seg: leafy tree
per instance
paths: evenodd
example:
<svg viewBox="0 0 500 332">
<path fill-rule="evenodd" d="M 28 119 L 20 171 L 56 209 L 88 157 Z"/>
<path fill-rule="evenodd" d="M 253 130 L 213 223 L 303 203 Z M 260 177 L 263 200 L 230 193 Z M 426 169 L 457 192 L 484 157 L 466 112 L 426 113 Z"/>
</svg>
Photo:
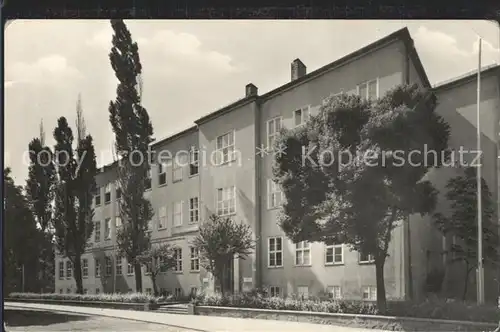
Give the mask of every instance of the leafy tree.
<svg viewBox="0 0 500 332">
<path fill-rule="evenodd" d="M 280 224 L 287 236 L 295 242 L 304 241 L 321 241 L 327 243 L 344 243 L 354 250 L 374 257 L 377 286 L 377 305 L 380 311 L 386 311 L 384 271 L 392 230 L 412 213 L 426 214 L 434 209 L 436 198 L 436 192 L 431 183 L 423 179 L 430 168 L 440 166 L 442 162 L 441 153 L 446 157 L 449 127 L 435 112 L 436 100 L 430 91 L 420 91 L 416 86 L 398 86 L 378 100 L 363 101 L 359 97 L 343 94 L 337 97 L 331 97 L 323 103 L 317 116 L 313 116 L 306 126 L 293 130 L 284 129 L 275 144 L 286 149 L 286 154 L 276 154 L 273 170 L 275 182 L 281 185 L 285 198 Z M 436 155 L 423 153 L 425 145 L 428 150 L 437 151 Z M 409 155 L 413 151 L 421 152 Z"/>
<path fill-rule="evenodd" d="M 44 288 L 54 288 L 54 253 L 52 245 L 53 241 L 53 233 L 51 227 L 51 221 L 53 213 L 53 208 L 52 204 L 54 199 L 56 180 L 56 170 L 53 161 L 53 155 L 50 147 L 45 145 L 45 133 L 43 127 L 43 123 L 40 123 L 40 136 L 33 139 L 29 144 L 30 161 L 28 178 L 26 182 L 26 193 L 30 208 L 42 233 L 42 237 L 43 243 L 39 249 L 40 259 L 40 279 L 44 284 Z"/>
<path fill-rule="evenodd" d="M 163 244 L 158 246 L 152 246 L 147 250 L 137 257 L 137 261 L 143 266 L 145 266 L 150 275 L 153 286 L 154 295 L 157 296 L 159 294 L 156 281 L 157 281 L 157 277 L 160 272 L 166 272 L 175 266 L 176 262 L 173 249 L 167 244 Z"/>
<path fill-rule="evenodd" d="M 77 288 L 77 293 L 83 294 L 81 257 L 85 250 L 86 244 L 92 233 L 94 225 L 92 220 L 93 214 L 92 201 L 96 186 L 95 177 L 97 173 L 96 158 L 92 136 L 85 133 L 85 127 L 80 106 L 77 110 L 77 129 L 78 133 L 75 151 L 73 147 L 73 134 L 65 117 L 59 118 L 57 126 L 54 131 L 54 136 L 56 143 L 54 150 L 56 157 L 55 161 L 58 175 L 58 180 L 55 197 L 55 204 L 54 224 L 57 248 L 60 253 L 71 261 L 74 271 L 74 277 Z"/>
<path fill-rule="evenodd" d="M 4 171 L 4 216 L 3 223 L 4 227 L 3 242 L 4 255 L 3 260 L 4 294 L 13 291 L 38 291 L 39 287 L 37 280 L 38 254 L 40 242 L 40 236 L 41 232 L 37 229 L 35 220 L 30 210 L 27 200 L 22 191 L 22 187 L 16 185 L 11 175 L 11 169 L 7 167 Z"/>
<path fill-rule="evenodd" d="M 206 223 L 201 224 L 199 233 L 193 242 L 193 246 L 199 251 L 200 262 L 201 266 L 211 273 L 219 282 L 219 286 L 223 294 L 227 288 L 225 271 L 233 265 L 231 263 L 235 257 L 239 259 L 245 259 L 255 248 L 255 240 L 252 239 L 252 232 L 249 225 L 235 223 L 231 218 L 225 218 L 215 215 L 211 215 Z"/>
<path fill-rule="evenodd" d="M 462 262 L 464 269 L 464 287 L 462 299 L 466 298 L 470 274 L 477 266 L 478 258 L 477 189 L 477 179 L 475 166 L 461 169 L 461 174 L 450 179 L 446 186 L 446 197 L 451 203 L 450 213 L 446 214 L 440 213 L 434 213 L 435 226 L 446 236 L 454 236 L 458 239 L 457 243 L 451 245 L 448 251 L 450 259 L 450 263 Z M 499 242 L 498 233 L 498 229 L 495 223 L 494 201 L 492 197 L 491 193 L 485 180 L 481 179 L 483 239 L 483 257 L 485 263 L 494 263 L 498 262 L 498 249 Z"/>
<path fill-rule="evenodd" d="M 109 55 L 111 65 L 119 82 L 117 89 L 117 96 L 115 102 L 111 101 L 109 107 L 110 121 L 115 137 L 115 148 L 119 158 L 118 169 L 119 184 L 122 190 L 122 198 L 119 205 L 120 209 L 120 215 L 125 225 L 117 234 L 119 251 L 126 256 L 128 261 L 134 264 L 136 287 L 137 292 L 142 292 L 142 283 L 141 264 L 135 259 L 149 248 L 149 238 L 147 231 L 148 222 L 153 218 L 153 211 L 150 202 L 144 198 L 145 186 L 149 164 L 148 145 L 152 142 L 153 128 L 147 111 L 141 104 L 142 83 L 141 78 L 142 67 L 139 56 L 137 43 L 132 41 L 131 35 L 123 20 L 110 20 L 114 33 L 112 41 L 113 46 Z"/>
</svg>

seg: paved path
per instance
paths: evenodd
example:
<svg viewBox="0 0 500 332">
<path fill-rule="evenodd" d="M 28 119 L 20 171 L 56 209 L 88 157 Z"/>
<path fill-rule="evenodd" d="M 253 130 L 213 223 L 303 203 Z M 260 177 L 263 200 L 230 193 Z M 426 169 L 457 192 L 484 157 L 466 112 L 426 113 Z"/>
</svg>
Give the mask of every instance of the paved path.
<svg viewBox="0 0 500 332">
<path fill-rule="evenodd" d="M 316 324 L 254 319 L 221 317 L 159 313 L 127 310 L 107 309 L 83 307 L 58 305 L 40 304 L 13 302 L 4 302 L 5 309 L 12 308 L 39 309 L 51 311 L 83 314 L 126 319 L 148 323 L 159 324 L 201 332 L 245 332 L 249 331 L 258 332 L 292 331 L 301 332 L 366 332 L 380 332 L 381 330 L 355 328 Z"/>
</svg>

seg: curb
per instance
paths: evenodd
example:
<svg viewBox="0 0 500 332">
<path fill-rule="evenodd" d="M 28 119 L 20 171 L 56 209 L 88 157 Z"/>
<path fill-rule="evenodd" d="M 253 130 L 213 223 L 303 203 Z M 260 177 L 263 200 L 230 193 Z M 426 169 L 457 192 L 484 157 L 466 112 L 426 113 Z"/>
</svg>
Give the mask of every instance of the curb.
<svg viewBox="0 0 500 332">
<path fill-rule="evenodd" d="M 67 313 L 77 315 L 90 316 L 88 317 L 94 316 L 121 319 L 151 324 L 155 324 L 159 325 L 166 326 L 188 330 L 196 331 L 201 332 L 211 332 L 211 331 L 176 325 L 158 322 L 154 322 L 149 320 L 143 320 L 134 318 L 124 317 L 120 317 L 102 314 L 96 313 L 84 313 L 66 310 L 60 309 L 35 308 L 6 303 L 4 301 L 4 310 L 10 308 L 8 307 L 22 309 L 42 311 L 57 312 Z M 110 309 L 113 310 L 121 310 L 119 309 Z M 93 309 L 99 309 L 98 307 Z"/>
</svg>

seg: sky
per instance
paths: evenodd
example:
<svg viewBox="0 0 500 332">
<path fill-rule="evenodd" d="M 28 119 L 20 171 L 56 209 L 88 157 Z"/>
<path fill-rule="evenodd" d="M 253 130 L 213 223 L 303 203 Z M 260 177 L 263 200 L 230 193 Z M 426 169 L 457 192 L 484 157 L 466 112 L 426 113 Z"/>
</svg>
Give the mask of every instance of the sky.
<svg viewBox="0 0 500 332">
<path fill-rule="evenodd" d="M 153 124 L 155 139 L 162 139 L 192 126 L 195 120 L 243 97 L 246 83 L 254 83 L 262 94 L 288 82 L 290 78 L 290 62 L 299 57 L 310 72 L 393 32 L 407 26 L 432 85 L 477 69 L 478 53 L 478 35 L 483 38 L 482 65 L 500 63 L 500 29 L 495 23 L 484 21 L 421 21 L 285 20 L 253 21 L 191 20 L 181 21 L 129 20 L 125 21 L 138 45 L 143 69 L 143 106 L 147 109 Z M 15 182 L 20 185 L 25 184 L 28 168 L 27 155 L 28 143 L 39 134 L 42 120 L 47 144 L 53 146 L 52 133 L 59 117 L 65 116 L 75 129 L 77 99 L 80 93 L 87 130 L 94 137 L 98 166 L 112 162 L 112 143 L 114 138 L 109 121 L 108 105 L 116 96 L 116 80 L 108 58 L 111 46 L 112 29 L 108 20 L 14 20 L 5 29 L 5 109 L 5 156 L 5 165 L 11 167 Z"/>
</svg>

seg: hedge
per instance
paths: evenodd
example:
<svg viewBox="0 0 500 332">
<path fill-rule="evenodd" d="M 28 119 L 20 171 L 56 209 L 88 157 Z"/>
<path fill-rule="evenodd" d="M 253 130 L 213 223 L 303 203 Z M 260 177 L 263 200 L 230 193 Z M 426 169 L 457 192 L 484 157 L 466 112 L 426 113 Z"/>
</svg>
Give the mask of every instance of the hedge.
<svg viewBox="0 0 500 332">
<path fill-rule="evenodd" d="M 372 302 L 349 300 L 305 300 L 290 298 L 268 297 L 257 292 L 249 292 L 236 295 L 227 296 L 223 296 L 219 294 L 211 295 L 201 294 L 191 301 L 195 305 L 204 306 L 219 306 L 264 309 L 301 311 L 356 314 L 377 315 L 381 314 L 377 308 L 376 303 Z M 394 301 L 387 302 L 387 311 L 385 315 L 390 316 L 441 319 L 497 323 L 500 318 L 500 310 L 495 306 L 481 306 L 469 304 L 461 302 L 438 300 L 429 300 L 424 302 Z"/>
<path fill-rule="evenodd" d="M 45 300 L 60 300 L 73 301 L 106 302 L 131 303 L 154 303 L 165 302 L 172 299 L 169 298 L 159 297 L 142 293 L 133 293 L 121 294 L 117 293 L 113 294 L 83 294 L 85 295 L 77 294 L 44 293 L 10 293 L 7 297 L 11 299 L 22 299 Z"/>
</svg>

